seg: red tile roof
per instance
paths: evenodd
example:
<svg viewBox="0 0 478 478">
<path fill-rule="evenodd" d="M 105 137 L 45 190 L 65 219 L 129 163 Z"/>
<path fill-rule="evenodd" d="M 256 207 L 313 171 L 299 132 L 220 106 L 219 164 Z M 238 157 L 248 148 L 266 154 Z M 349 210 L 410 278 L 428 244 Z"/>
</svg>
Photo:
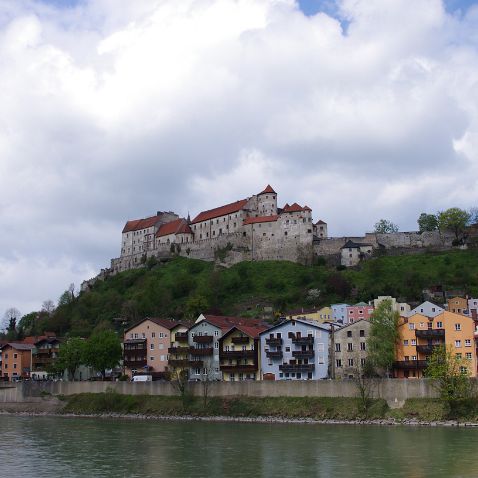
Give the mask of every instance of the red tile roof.
<svg viewBox="0 0 478 478">
<path fill-rule="evenodd" d="M 224 333 L 235 326 L 245 326 L 256 327 L 262 325 L 262 321 L 255 319 L 235 317 L 221 316 L 208 315 L 204 315 L 204 316 L 208 322 L 217 327 L 221 328 Z"/>
<path fill-rule="evenodd" d="M 127 221 L 127 222 L 123 229 L 122 233 L 140 230 L 155 226 L 160 219 L 160 216 L 156 215 L 154 216 L 142 219 L 136 220 Z"/>
<path fill-rule="evenodd" d="M 307 207 L 302 207 L 298 204 L 297 203 L 293 203 L 290 207 L 287 203 L 284 207 L 283 211 L 287 213 L 298 212 L 300 212 L 305 210 L 309 210 L 311 209 L 306 206 Z"/>
<path fill-rule="evenodd" d="M 231 214 L 240 210 L 246 205 L 248 199 L 245 199 L 216 208 L 199 213 L 192 221 L 192 224 L 208 220 L 222 216 L 226 215 Z"/>
<path fill-rule="evenodd" d="M 260 193 L 258 194 L 260 195 L 268 193 L 271 193 L 276 194 L 276 193 L 272 187 L 268 184 L 264 190 Z"/>
<path fill-rule="evenodd" d="M 182 218 L 167 223 L 160 226 L 156 234 L 156 237 L 160 237 L 172 234 L 176 234 L 187 233 L 192 234 L 192 231 L 184 218 Z"/>
<path fill-rule="evenodd" d="M 179 325 L 183 325 L 190 328 L 191 324 L 189 322 L 183 321 L 178 321 L 173 319 L 167 318 L 162 318 L 146 317 L 133 325 L 124 331 L 125 333 L 141 324 L 142 323 L 149 320 L 169 330 L 170 330 Z"/>
<path fill-rule="evenodd" d="M 278 220 L 278 216 L 276 215 L 271 215 L 273 216 L 252 217 L 246 218 L 243 222 L 244 225 L 256 223 L 274 222 Z"/>
</svg>

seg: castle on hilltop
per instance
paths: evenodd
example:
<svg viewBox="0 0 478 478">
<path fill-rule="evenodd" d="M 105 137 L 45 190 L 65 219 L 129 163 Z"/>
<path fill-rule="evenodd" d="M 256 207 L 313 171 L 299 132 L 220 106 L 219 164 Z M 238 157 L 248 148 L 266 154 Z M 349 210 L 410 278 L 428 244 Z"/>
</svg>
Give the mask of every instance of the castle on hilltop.
<svg viewBox="0 0 478 478">
<path fill-rule="evenodd" d="M 229 265 L 246 260 L 288 260 L 305 264 L 311 263 L 313 256 L 313 242 L 327 237 L 327 224 L 321 220 L 313 224 L 311 208 L 294 203 L 292 205 L 286 204 L 280 209 L 277 205 L 277 194 L 269 184 L 263 191 L 250 197 L 212 209 L 200 212 L 194 219 L 180 217 L 173 212 L 158 211 L 156 215 L 148 218 L 127 221 L 122 231 L 121 252 L 120 257 L 111 260 L 111 274 L 142 266 L 151 256 L 160 259 L 177 255 L 209 261 L 217 261 L 225 265 Z"/>
</svg>

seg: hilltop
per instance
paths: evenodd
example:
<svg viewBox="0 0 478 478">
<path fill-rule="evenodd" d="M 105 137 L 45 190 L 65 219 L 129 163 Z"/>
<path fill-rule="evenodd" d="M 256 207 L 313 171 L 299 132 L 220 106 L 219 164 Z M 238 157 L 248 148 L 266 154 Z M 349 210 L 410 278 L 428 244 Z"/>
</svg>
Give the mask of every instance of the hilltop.
<svg viewBox="0 0 478 478">
<path fill-rule="evenodd" d="M 176 318 L 195 317 L 200 313 L 207 311 L 216 313 L 254 317 L 263 315 L 264 306 L 272 307 L 274 314 L 282 313 L 292 308 L 317 306 L 338 302 L 354 303 L 360 301 L 367 301 L 379 295 L 391 295 L 409 302 L 422 301 L 422 289 L 434 285 L 441 285 L 450 289 L 462 289 L 472 296 L 478 296 L 478 250 L 474 250 L 378 257 L 364 262 L 357 268 L 344 270 L 330 267 L 319 259 L 319 265 L 307 266 L 285 261 L 242 262 L 230 268 L 220 268 L 209 262 L 179 257 L 163 264 L 149 262 L 147 267 L 123 272 L 96 283 L 91 291 L 85 292 L 58 307 L 52 315 L 35 321 L 34 332 L 51 330 L 61 335 L 67 334 L 88 336 L 94 328 L 110 327 L 113 323 L 118 329 L 146 316 L 168 316 Z"/>
</svg>

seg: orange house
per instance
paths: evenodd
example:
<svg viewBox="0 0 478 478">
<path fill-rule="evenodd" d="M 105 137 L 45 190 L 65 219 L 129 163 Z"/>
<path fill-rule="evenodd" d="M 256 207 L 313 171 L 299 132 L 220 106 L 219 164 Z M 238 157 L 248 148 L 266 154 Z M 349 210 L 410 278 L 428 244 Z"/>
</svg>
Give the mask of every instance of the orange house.
<svg viewBox="0 0 478 478">
<path fill-rule="evenodd" d="M 447 303 L 448 305 L 448 311 L 454 313 L 461 314 L 465 314 L 465 311 L 469 310 L 468 309 L 468 301 L 466 298 L 458 297 L 454 297 L 450 299 L 449 299 Z"/>
<path fill-rule="evenodd" d="M 29 378 L 30 376 L 32 359 L 32 351 L 35 347 L 31 344 L 17 343 L 9 343 L 2 347 L 2 367 L 3 377 L 11 381 L 13 378 Z"/>
<path fill-rule="evenodd" d="M 433 352 L 433 348 L 439 345 L 444 345 L 458 356 L 468 361 L 468 369 L 470 376 L 476 376 L 477 368 L 476 354 L 474 344 L 474 321 L 469 317 L 456 313 L 445 311 L 433 318 L 429 318 L 417 313 L 408 318 L 404 318 L 399 327 L 399 342 L 396 347 L 396 360 L 394 364 L 394 377 L 399 378 L 420 378 L 424 376 L 424 372 L 427 366 L 427 361 Z"/>
</svg>

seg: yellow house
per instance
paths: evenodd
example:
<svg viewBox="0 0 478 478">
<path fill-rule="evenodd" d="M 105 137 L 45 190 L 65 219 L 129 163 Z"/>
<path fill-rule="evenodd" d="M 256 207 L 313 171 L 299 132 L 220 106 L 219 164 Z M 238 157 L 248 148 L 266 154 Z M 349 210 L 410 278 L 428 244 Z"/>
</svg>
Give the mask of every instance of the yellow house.
<svg viewBox="0 0 478 478">
<path fill-rule="evenodd" d="M 476 377 L 477 367 L 476 354 L 474 348 L 474 322 L 472 318 L 459 314 L 445 311 L 435 317 L 431 318 L 419 314 L 415 314 L 408 318 L 404 318 L 399 326 L 399 342 L 396 347 L 396 361 L 394 365 L 394 377 L 399 378 L 420 378 L 424 376 L 424 372 L 427 366 L 427 361 L 433 352 L 433 348 L 439 345 L 444 345 L 459 357 L 467 360 L 467 366 L 470 376 Z"/>
<path fill-rule="evenodd" d="M 290 319 L 294 319 L 303 318 L 316 321 L 322 323 L 329 320 L 333 320 L 333 312 L 331 307 L 325 306 L 319 309 L 316 308 L 312 309 L 302 309 L 290 311 L 286 316 Z"/>
<path fill-rule="evenodd" d="M 170 332 L 171 340 L 170 346 L 168 349 L 168 369 L 171 373 L 176 370 L 180 372 L 189 369 L 189 357 L 190 347 L 188 343 L 188 329 L 191 324 L 185 323 L 180 323 L 171 329 L 171 334 Z"/>
<path fill-rule="evenodd" d="M 223 381 L 260 380 L 260 347 L 259 334 L 268 328 L 266 326 L 258 325 L 253 326 L 247 325 L 239 325 L 232 328 L 219 339 L 219 349 L 220 369 L 223 375 Z"/>
</svg>

